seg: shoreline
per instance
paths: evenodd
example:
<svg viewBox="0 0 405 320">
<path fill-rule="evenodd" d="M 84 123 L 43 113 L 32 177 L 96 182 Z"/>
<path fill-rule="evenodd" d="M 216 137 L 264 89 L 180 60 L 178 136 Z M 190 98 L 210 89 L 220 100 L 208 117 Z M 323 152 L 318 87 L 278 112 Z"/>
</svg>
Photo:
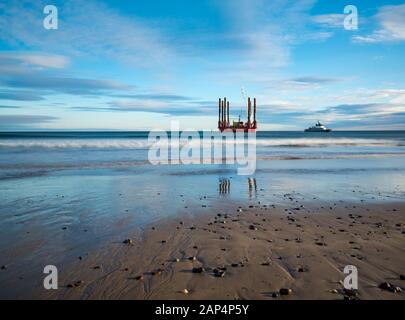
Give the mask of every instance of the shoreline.
<svg viewBox="0 0 405 320">
<path fill-rule="evenodd" d="M 59 268 L 60 289 L 47 291 L 41 288 L 32 291 L 32 298 L 37 299 L 243 299 L 344 299 L 342 282 L 344 278 L 343 269 L 345 265 L 355 265 L 358 269 L 359 282 L 358 299 L 405 299 L 404 292 L 394 293 L 378 288 L 379 284 L 385 281 L 404 289 L 404 281 L 399 279 L 404 273 L 405 258 L 403 246 L 405 234 L 405 203 L 361 204 L 338 203 L 329 207 L 316 202 L 303 206 L 294 202 L 293 206 L 256 204 L 241 208 L 230 206 L 220 212 L 212 212 L 199 215 L 170 218 L 151 224 L 142 231 L 135 231 L 127 236 L 118 235 L 102 248 L 93 251 L 81 259 Z M 289 296 L 272 297 L 282 288 L 293 289 Z M 131 239 L 130 244 L 122 243 L 127 239 Z"/>
</svg>

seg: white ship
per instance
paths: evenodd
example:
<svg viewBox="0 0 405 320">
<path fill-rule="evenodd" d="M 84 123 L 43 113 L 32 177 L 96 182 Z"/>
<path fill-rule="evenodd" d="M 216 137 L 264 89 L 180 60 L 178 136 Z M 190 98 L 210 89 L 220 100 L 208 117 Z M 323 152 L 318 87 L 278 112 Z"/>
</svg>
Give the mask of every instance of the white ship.
<svg viewBox="0 0 405 320">
<path fill-rule="evenodd" d="M 305 132 L 330 132 L 333 130 L 331 129 L 326 127 L 318 121 L 315 125 L 315 126 L 310 127 L 306 129 L 305 128 Z"/>
</svg>

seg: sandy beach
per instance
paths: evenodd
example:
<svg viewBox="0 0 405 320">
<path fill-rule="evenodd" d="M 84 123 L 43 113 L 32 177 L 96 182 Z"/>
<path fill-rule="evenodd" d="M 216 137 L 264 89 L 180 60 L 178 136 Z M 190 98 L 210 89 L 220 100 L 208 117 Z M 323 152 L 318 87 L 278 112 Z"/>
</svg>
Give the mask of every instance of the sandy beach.
<svg viewBox="0 0 405 320">
<path fill-rule="evenodd" d="M 173 219 L 153 224 L 141 234 L 135 234 L 114 242 L 60 268 L 60 282 L 64 285 L 58 290 L 37 290 L 35 297 L 41 299 L 231 299 L 344 299 L 346 295 L 343 289 L 343 269 L 346 264 L 358 267 L 359 281 L 358 299 L 405 299 L 404 293 L 395 293 L 378 288 L 383 281 L 404 289 L 404 280 L 399 278 L 404 272 L 405 205 L 396 203 L 380 205 L 354 205 L 347 202 L 322 206 L 314 204 L 302 205 L 291 197 L 291 206 L 273 206 L 269 204 L 259 204 L 249 207 L 235 208 L 216 213 L 203 214 L 196 218 Z M 292 289 L 292 293 L 285 296 L 274 295 L 282 288 Z"/>
</svg>

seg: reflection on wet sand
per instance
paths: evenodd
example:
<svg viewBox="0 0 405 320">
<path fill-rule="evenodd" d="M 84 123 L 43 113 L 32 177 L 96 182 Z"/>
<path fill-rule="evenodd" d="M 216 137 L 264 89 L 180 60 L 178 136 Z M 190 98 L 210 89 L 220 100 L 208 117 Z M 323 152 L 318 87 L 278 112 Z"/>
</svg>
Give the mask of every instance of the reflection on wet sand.
<svg viewBox="0 0 405 320">
<path fill-rule="evenodd" d="M 256 179 L 254 178 L 248 178 L 248 183 L 249 199 L 251 199 L 253 197 L 257 197 L 257 186 Z"/>
<path fill-rule="evenodd" d="M 219 189 L 218 187 L 219 194 L 229 194 L 230 192 L 230 186 L 231 184 L 229 179 L 225 178 L 221 179 L 220 178 L 219 185 Z"/>
<path fill-rule="evenodd" d="M 230 194 L 230 189 L 231 183 L 230 179 L 226 178 L 221 178 L 219 181 L 218 191 L 220 195 L 229 194 Z M 256 178 L 249 178 L 247 179 L 248 183 L 248 193 L 249 199 L 253 198 L 253 197 L 257 198 L 257 185 Z"/>
</svg>

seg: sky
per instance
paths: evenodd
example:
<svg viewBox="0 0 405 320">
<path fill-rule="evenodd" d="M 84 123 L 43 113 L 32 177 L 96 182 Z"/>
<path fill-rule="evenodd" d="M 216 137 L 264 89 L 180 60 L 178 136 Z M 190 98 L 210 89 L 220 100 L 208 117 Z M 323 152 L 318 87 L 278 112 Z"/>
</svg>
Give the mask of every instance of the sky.
<svg viewBox="0 0 405 320">
<path fill-rule="evenodd" d="M 259 130 L 302 130 L 319 120 L 335 130 L 405 130 L 405 5 L 404 1 L 364 0 L 295 0 L 220 0 L 77 1 L 48 1 L 0 0 L 0 130 L 134 130 L 169 129 L 173 121 L 178 121 L 181 129 L 216 129 L 218 113 L 218 98 L 227 97 L 231 105 L 231 119 L 246 118 L 245 97 L 257 97 L 257 117 Z M 51 4 L 58 9 L 58 29 L 44 28 L 44 7 Z M 347 5 L 356 6 L 358 15 L 357 29 L 343 27 L 347 14 L 344 10 Z"/>
</svg>

